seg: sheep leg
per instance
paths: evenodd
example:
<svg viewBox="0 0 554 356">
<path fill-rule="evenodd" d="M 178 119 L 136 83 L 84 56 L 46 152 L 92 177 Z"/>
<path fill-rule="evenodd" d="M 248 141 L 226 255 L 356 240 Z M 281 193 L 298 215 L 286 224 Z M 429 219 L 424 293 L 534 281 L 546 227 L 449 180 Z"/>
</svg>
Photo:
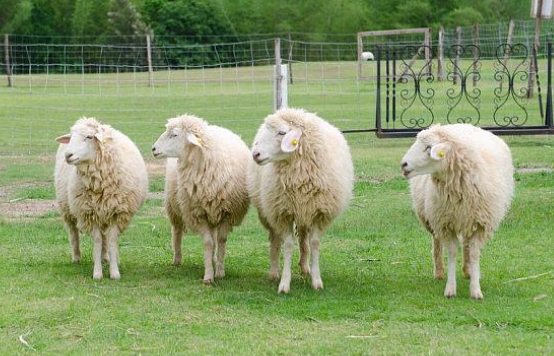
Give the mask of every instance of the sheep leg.
<svg viewBox="0 0 554 356">
<path fill-rule="evenodd" d="M 480 240 L 474 235 L 469 244 L 469 259 L 470 281 L 470 298 L 480 300 L 484 297 L 481 290 L 480 283 L 480 249 L 481 247 Z"/>
<path fill-rule="evenodd" d="M 206 229 L 206 230 L 201 233 L 203 239 L 204 251 L 204 263 L 205 271 L 203 279 L 203 283 L 207 285 L 213 284 L 214 280 L 213 258 L 214 252 L 214 240 L 212 235 L 210 231 Z"/>
<path fill-rule="evenodd" d="M 72 247 L 72 262 L 77 263 L 81 261 L 80 243 L 79 232 L 74 221 L 66 221 L 66 224 L 68 228 L 69 232 L 69 237 L 70 243 Z"/>
<path fill-rule="evenodd" d="M 291 274 L 292 256 L 294 248 L 294 235 L 292 232 L 288 232 L 285 236 L 283 240 L 283 253 L 284 257 L 283 262 L 283 269 L 281 278 L 278 290 L 279 293 L 288 293 L 290 290 Z"/>
<path fill-rule="evenodd" d="M 115 225 L 109 228 L 107 232 L 108 247 L 109 269 L 110 274 L 110 278 L 115 280 L 120 279 L 120 274 L 118 266 L 119 261 L 118 242 L 117 240 L 120 233 L 119 228 Z"/>
<path fill-rule="evenodd" d="M 225 261 L 226 245 L 228 234 L 230 231 L 230 225 L 222 224 L 217 232 L 217 254 L 216 267 L 215 278 L 222 278 L 225 276 L 224 261 Z"/>
<path fill-rule="evenodd" d="M 176 225 L 172 225 L 171 232 L 172 230 L 172 235 L 173 259 L 173 264 L 176 265 L 181 265 L 182 261 L 182 238 L 184 231 L 183 226 L 179 224 L 174 224 Z"/>
<path fill-rule="evenodd" d="M 102 244 L 102 262 L 109 262 L 109 255 L 108 251 L 109 249 L 109 244 L 108 237 L 104 234 L 103 233 Z"/>
<path fill-rule="evenodd" d="M 302 274 L 306 275 L 310 275 L 310 267 L 308 264 L 308 258 L 310 251 L 310 242 L 309 238 L 308 233 L 305 229 L 297 228 L 298 235 L 299 239 L 300 255 L 299 264 Z"/>
<path fill-rule="evenodd" d="M 447 278 L 446 287 L 444 292 L 444 296 L 449 297 L 456 297 L 456 264 L 458 245 L 458 240 L 455 238 L 450 238 L 446 241 L 448 252 L 448 259 Z"/>
<path fill-rule="evenodd" d="M 432 241 L 434 269 L 434 278 L 439 279 L 443 279 L 444 277 L 443 251 L 443 247 L 441 241 L 435 236 L 433 236 Z"/>
<path fill-rule="evenodd" d="M 464 278 L 470 278 L 471 274 L 470 259 L 470 244 L 469 239 L 465 238 L 463 240 L 463 267 L 462 271 L 463 271 Z"/>
<path fill-rule="evenodd" d="M 102 261 L 103 239 L 102 233 L 99 228 L 95 226 L 92 231 L 91 235 L 93 240 L 93 279 L 103 279 L 102 265 Z"/>
<path fill-rule="evenodd" d="M 311 234 L 310 238 L 311 258 L 311 267 L 312 287 L 316 290 L 323 289 L 323 283 L 320 275 L 319 262 L 320 233 L 315 229 Z"/>
<path fill-rule="evenodd" d="M 274 280 L 279 279 L 279 260 L 281 248 L 283 241 L 274 231 L 270 229 L 269 233 L 270 247 L 270 268 L 269 275 L 270 279 Z"/>
</svg>

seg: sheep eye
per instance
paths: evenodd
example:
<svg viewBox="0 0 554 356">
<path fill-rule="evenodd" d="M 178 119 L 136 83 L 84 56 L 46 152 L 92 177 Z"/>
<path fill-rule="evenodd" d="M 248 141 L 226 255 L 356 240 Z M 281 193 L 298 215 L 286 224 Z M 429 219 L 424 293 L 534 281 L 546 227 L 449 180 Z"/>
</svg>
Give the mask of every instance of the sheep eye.
<svg viewBox="0 0 554 356">
<path fill-rule="evenodd" d="M 178 135 L 174 133 L 170 133 L 169 136 L 169 138 L 176 138 L 177 136 Z"/>
<path fill-rule="evenodd" d="M 86 139 L 91 140 L 95 137 L 92 135 L 87 135 L 85 138 Z"/>
<path fill-rule="evenodd" d="M 287 133 L 284 131 L 279 131 L 278 134 L 279 136 L 283 136 Z"/>
<path fill-rule="evenodd" d="M 427 147 L 426 145 L 425 152 L 429 152 L 431 150 L 432 146 L 430 145 L 428 145 Z"/>
</svg>

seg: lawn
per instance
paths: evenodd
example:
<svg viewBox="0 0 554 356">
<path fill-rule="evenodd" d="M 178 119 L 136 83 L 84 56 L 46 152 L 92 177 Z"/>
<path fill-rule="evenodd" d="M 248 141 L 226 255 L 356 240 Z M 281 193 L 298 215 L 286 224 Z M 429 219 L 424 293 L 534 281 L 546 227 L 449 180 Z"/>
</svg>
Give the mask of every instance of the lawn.
<svg viewBox="0 0 554 356">
<path fill-rule="evenodd" d="M 146 88 L 119 88 L 120 92 L 93 94 L 65 93 L 61 86 L 39 90 L 0 88 L 0 115 L 0 257 L 0 355 L 90 355 L 138 354 L 145 355 L 423 355 L 463 354 L 468 355 L 533 355 L 554 353 L 554 260 L 552 256 L 554 184 L 554 137 L 504 137 L 512 150 L 516 170 L 516 193 L 510 211 L 492 240 L 483 248 L 481 266 L 484 301 L 469 300 L 469 283 L 458 270 L 458 297 L 449 300 L 442 295 L 446 281 L 433 280 L 430 238 L 412 213 L 407 181 L 401 178 L 398 163 L 413 139 L 378 139 L 370 133 L 347 134 L 357 171 L 354 198 L 349 209 L 338 218 L 322 239 L 320 266 L 325 289 L 316 292 L 295 266 L 289 295 L 277 294 L 278 282 L 269 280 L 268 240 L 252 209 L 229 237 L 225 277 L 213 286 L 204 286 L 201 238 L 189 233 L 183 243 L 183 266 L 173 266 L 169 225 L 162 209 L 163 163 L 150 157 L 148 151 L 169 115 L 182 109 L 176 100 L 189 102 L 191 111 L 240 132 L 248 143 L 268 109 L 259 97 L 271 101 L 271 93 L 256 95 L 232 87 L 224 89 L 223 103 L 212 101 L 197 87 L 193 95 Z M 83 262 L 73 265 L 66 231 L 54 205 L 53 172 L 54 137 L 64 133 L 80 114 L 89 113 L 103 117 L 137 141 L 149 165 L 151 195 L 120 239 L 121 280 L 92 280 L 91 238 L 82 238 Z M 324 97 L 313 97 L 309 108 L 321 106 L 329 114 L 342 112 L 335 124 L 356 122 L 372 94 L 365 86 L 356 94 L 343 94 L 352 101 L 342 103 L 329 101 Z M 218 108 L 232 107 L 240 97 L 241 104 L 228 111 Z"/>
</svg>

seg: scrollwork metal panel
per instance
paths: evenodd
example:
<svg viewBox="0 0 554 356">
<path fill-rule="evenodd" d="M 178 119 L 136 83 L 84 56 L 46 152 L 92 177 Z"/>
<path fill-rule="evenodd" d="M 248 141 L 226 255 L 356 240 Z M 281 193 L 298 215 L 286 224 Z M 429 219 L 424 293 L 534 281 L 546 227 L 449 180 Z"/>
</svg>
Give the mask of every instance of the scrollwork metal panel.
<svg viewBox="0 0 554 356">
<path fill-rule="evenodd" d="M 494 122 L 500 127 L 517 126 L 524 126 L 528 120 L 528 113 L 525 108 L 528 104 L 528 85 L 530 65 L 530 61 L 527 47 L 522 44 L 508 45 L 510 44 L 499 45 L 496 51 L 496 56 L 494 65 L 495 71 L 494 77 L 498 85 L 494 90 L 494 101 L 495 109 L 493 115 Z M 508 61 L 515 64 L 511 67 L 507 65 Z"/>
<path fill-rule="evenodd" d="M 446 78 L 455 85 L 459 81 L 459 86 L 446 89 L 448 111 L 446 119 L 448 123 L 470 123 L 478 126 L 481 119 L 480 107 L 481 101 L 481 90 L 477 87 L 477 83 L 481 80 L 480 68 L 481 70 L 480 53 L 479 48 L 473 45 L 464 46 L 452 45 L 448 52 L 447 73 Z M 473 88 L 468 91 L 468 79 L 473 79 Z M 469 104 L 469 109 L 467 105 L 461 105 L 465 103 Z M 470 61 L 464 60 L 471 57 Z M 464 63 L 468 65 L 463 67 Z"/>
</svg>

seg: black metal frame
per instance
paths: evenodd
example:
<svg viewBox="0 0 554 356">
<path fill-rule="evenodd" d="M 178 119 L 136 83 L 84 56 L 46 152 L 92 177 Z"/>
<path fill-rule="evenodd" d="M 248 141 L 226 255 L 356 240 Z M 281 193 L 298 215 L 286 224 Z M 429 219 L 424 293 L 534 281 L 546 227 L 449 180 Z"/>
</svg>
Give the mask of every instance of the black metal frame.
<svg viewBox="0 0 554 356">
<path fill-rule="evenodd" d="M 376 95 L 375 130 L 352 130 L 347 132 L 375 131 L 378 137 L 412 137 L 437 121 L 433 109 L 436 94 L 433 88 L 424 88 L 424 84 L 434 82 L 435 78 L 431 71 L 431 61 L 426 62 L 418 69 L 414 69 L 406 60 L 412 54 L 431 49 L 424 46 L 406 46 L 401 49 L 377 48 L 377 90 Z M 498 135 L 523 135 L 554 134 L 552 102 L 552 43 L 547 44 L 547 67 L 546 110 L 543 111 L 542 93 L 537 70 L 536 82 L 538 102 L 541 117 L 544 121 L 544 125 L 526 125 L 528 118 L 529 93 L 526 85 L 520 85 L 517 89 L 515 85 L 528 82 L 531 64 L 530 60 L 534 59 L 534 68 L 537 68 L 536 55 L 529 56 L 527 47 L 521 44 L 499 46 L 496 50 L 495 72 L 494 77 L 498 83 L 508 83 L 507 89 L 500 84 L 494 90 L 494 107 L 493 120 L 496 126 L 480 126 Z M 472 90 L 468 89 L 468 80 L 473 79 L 475 85 L 481 78 L 480 49 L 474 45 L 464 46 L 453 45 L 448 52 L 447 75 L 446 80 L 456 83 L 457 87 L 446 90 L 446 103 L 448 111 L 445 123 L 471 123 L 479 126 L 481 120 L 480 103 L 481 90 L 474 85 Z M 456 108 L 461 101 L 473 108 L 474 116 L 456 116 Z M 501 59 L 516 53 L 520 59 L 516 67 L 510 71 Z M 409 115 L 409 110 L 416 100 L 426 115 L 414 116 Z M 473 60 L 466 69 L 460 68 L 457 61 L 459 57 L 470 57 L 473 53 Z M 383 88 L 385 97 L 385 117 L 382 117 L 382 94 Z M 413 84 L 410 88 L 399 89 L 396 83 Z M 382 77 L 382 64 L 385 64 L 385 75 Z M 396 74 L 397 67 L 402 71 L 401 75 Z M 510 114 L 502 113 L 508 109 Z M 512 114 L 516 109 L 519 114 Z"/>
</svg>

